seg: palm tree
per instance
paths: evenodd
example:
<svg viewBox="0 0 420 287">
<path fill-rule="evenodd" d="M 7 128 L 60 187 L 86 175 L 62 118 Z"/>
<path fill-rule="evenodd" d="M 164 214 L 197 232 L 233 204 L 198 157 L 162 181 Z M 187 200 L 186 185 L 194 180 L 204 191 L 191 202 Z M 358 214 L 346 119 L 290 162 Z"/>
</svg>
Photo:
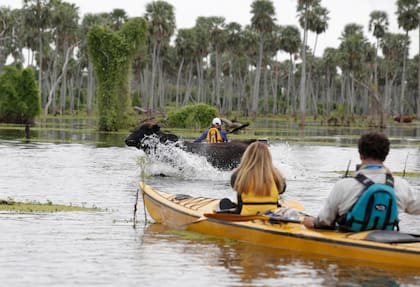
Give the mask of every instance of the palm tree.
<svg viewBox="0 0 420 287">
<path fill-rule="evenodd" d="M 397 34 L 386 32 L 380 44 L 384 58 L 380 71 L 383 71 L 384 76 L 385 80 L 384 99 L 383 107 L 385 112 L 391 112 L 390 108 L 393 101 L 395 103 L 399 101 L 397 99 L 393 100 L 392 98 L 395 93 L 393 93 L 393 89 L 394 83 L 401 74 L 401 67 L 403 66 L 404 58 L 404 50 L 407 40 L 407 34 Z"/>
<path fill-rule="evenodd" d="M 149 104 L 150 111 L 155 108 L 155 86 L 156 76 L 158 76 L 160 80 L 159 85 L 162 85 L 163 79 L 158 75 L 162 75 L 161 57 L 161 53 L 163 46 L 169 43 L 170 38 L 174 33 L 176 26 L 174 10 L 173 6 L 165 1 L 160 0 L 151 2 L 146 5 L 146 9 L 145 18 L 148 23 L 149 33 L 151 42 L 152 70 L 149 95 L 150 95 Z"/>
<path fill-rule="evenodd" d="M 327 8 L 321 6 L 320 0 L 313 0 L 312 4 L 309 8 L 307 14 L 307 29 L 312 32 L 316 34 L 314 46 L 313 51 L 313 55 L 315 55 L 317 45 L 318 37 L 320 34 L 325 32 L 328 28 L 328 22 L 330 18 L 328 17 L 329 12 Z M 302 28 L 304 27 L 305 23 L 305 15 L 306 14 L 302 13 L 299 18 L 299 22 Z"/>
<path fill-rule="evenodd" d="M 238 110 L 239 110 L 240 103 L 244 95 L 243 75 L 242 72 L 241 65 L 244 61 L 244 50 L 242 45 L 242 41 L 243 33 L 242 27 L 239 23 L 235 22 L 231 22 L 226 25 L 227 40 L 226 53 L 225 57 L 227 58 L 225 68 L 225 74 L 228 75 L 229 87 L 231 93 L 228 94 L 227 107 L 229 112 L 233 110 L 233 97 L 236 93 L 237 96 Z"/>
<path fill-rule="evenodd" d="M 195 34 L 193 27 L 188 29 L 179 29 L 175 41 L 176 46 L 175 46 L 177 54 L 179 60 L 178 65 L 179 65 L 178 70 L 176 89 L 176 108 L 178 108 L 180 100 L 179 101 L 181 75 L 183 70 L 185 70 L 185 92 L 184 97 L 188 103 L 188 101 L 191 95 L 191 84 L 193 67 L 194 55 L 196 49 Z M 183 68 L 185 63 L 185 69 Z"/>
<path fill-rule="evenodd" d="M 290 108 L 290 96 L 292 91 L 294 91 L 294 81 L 293 77 L 294 73 L 293 74 L 294 64 L 294 57 L 298 52 L 302 42 L 300 35 L 300 32 L 297 26 L 289 25 L 282 28 L 280 42 L 280 49 L 288 53 L 289 57 L 288 79 L 286 91 L 286 106 Z M 296 110 L 296 96 L 293 94 L 292 96 L 294 100 L 294 104 L 292 106 L 293 112 L 297 111 Z"/>
<path fill-rule="evenodd" d="M 39 59 L 38 65 L 39 69 L 38 74 L 38 82 L 40 94 L 43 95 L 42 91 L 43 61 L 43 41 L 44 41 L 43 37 L 44 31 L 48 28 L 50 19 L 50 10 L 51 0 L 24 0 L 23 9 L 26 11 L 25 16 L 25 27 L 30 30 L 35 29 L 37 30 L 37 36 Z"/>
<path fill-rule="evenodd" d="M 322 65 L 324 69 L 325 77 L 325 84 L 326 94 L 325 92 L 326 111 L 328 116 L 330 115 L 332 104 L 335 99 L 333 99 L 334 94 L 335 78 L 337 74 L 337 69 L 339 58 L 337 49 L 333 48 L 325 48 L 322 59 L 323 62 Z"/>
<path fill-rule="evenodd" d="M 253 99 L 252 81 L 253 71 L 249 67 L 255 67 L 257 58 L 259 43 L 259 38 L 260 36 L 258 32 L 249 25 L 244 26 L 242 41 L 243 52 L 245 56 L 246 60 L 246 74 L 243 76 L 247 78 L 243 81 L 245 81 L 249 87 L 246 92 L 245 96 L 243 100 L 244 102 L 243 106 L 246 112 L 246 115 L 248 115 L 252 109 Z"/>
<path fill-rule="evenodd" d="M 382 106 L 382 102 L 379 98 L 378 93 L 378 66 L 377 62 L 379 42 L 385 35 L 388 29 L 389 24 L 388 17 L 387 13 L 382 11 L 372 11 L 370 14 L 370 19 L 368 27 L 371 32 L 376 39 L 375 51 L 374 70 L 374 85 L 373 98 L 376 102 L 371 104 L 371 108 L 378 107 L 380 115 L 380 124 L 379 122 L 380 127 L 384 127 L 384 112 Z"/>
<path fill-rule="evenodd" d="M 301 49 L 301 55 L 302 63 L 301 70 L 300 93 L 299 91 L 300 107 L 299 114 L 300 122 L 300 126 L 304 126 L 305 119 L 306 101 L 306 50 L 307 42 L 308 20 L 309 10 L 314 0 L 298 0 L 298 4 L 297 8 L 298 12 L 302 15 L 301 18 L 303 18 L 303 26 L 304 34 Z"/>
<path fill-rule="evenodd" d="M 397 18 L 399 27 L 403 28 L 406 33 L 406 41 L 404 50 L 403 67 L 401 83 L 400 108 L 400 121 L 403 122 L 404 109 L 406 78 L 406 72 L 408 49 L 409 45 L 408 36 L 409 31 L 416 29 L 419 25 L 419 13 L 420 9 L 419 4 L 419 0 L 397 0 Z"/>
<path fill-rule="evenodd" d="M 363 77 L 363 70 L 365 67 L 365 58 L 368 42 L 363 33 L 363 26 L 356 24 L 347 24 L 345 27 L 341 37 L 340 36 L 341 41 L 339 49 L 340 57 L 340 65 L 343 72 L 342 98 L 342 102 L 348 104 L 347 113 L 353 114 L 354 110 L 356 79 Z"/>
<path fill-rule="evenodd" d="M 225 17 L 208 17 L 210 28 L 209 26 L 210 46 L 214 53 L 215 65 L 214 79 L 215 83 L 215 93 L 216 100 L 215 98 L 216 105 L 219 110 L 222 108 L 221 103 L 220 95 L 221 73 L 221 56 L 224 51 L 226 47 L 227 36 L 227 32 L 225 30 Z"/>
<path fill-rule="evenodd" d="M 209 102 L 206 98 L 206 93 L 205 72 L 204 65 L 205 67 L 204 59 L 208 59 L 207 58 L 210 52 L 210 23 L 209 17 L 200 16 L 196 20 L 194 28 L 196 45 L 196 49 L 194 54 L 195 58 L 196 66 L 197 66 L 196 71 L 198 84 L 197 91 L 196 102 Z"/>
<path fill-rule="evenodd" d="M 127 22 L 128 18 L 126 11 L 123 9 L 115 9 L 110 13 L 110 17 L 112 22 L 111 27 L 114 29 L 112 30 L 118 31 L 121 27 L 123 24 Z"/>
<path fill-rule="evenodd" d="M 275 26 L 275 9 L 272 1 L 268 0 L 255 0 L 251 5 L 251 15 L 252 13 L 251 24 L 252 28 L 256 30 L 259 34 L 259 41 L 257 58 L 257 62 L 254 82 L 252 99 L 251 116 L 255 118 L 258 110 L 259 88 L 260 79 L 261 73 L 261 68 L 264 50 L 264 42 Z"/>
</svg>

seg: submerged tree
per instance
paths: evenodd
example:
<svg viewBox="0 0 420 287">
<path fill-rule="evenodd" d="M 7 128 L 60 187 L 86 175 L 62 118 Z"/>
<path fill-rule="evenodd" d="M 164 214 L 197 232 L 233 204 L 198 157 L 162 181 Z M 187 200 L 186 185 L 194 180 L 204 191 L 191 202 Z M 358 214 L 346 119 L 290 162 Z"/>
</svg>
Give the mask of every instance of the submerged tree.
<svg viewBox="0 0 420 287">
<path fill-rule="evenodd" d="M 117 32 L 113 32 L 110 28 L 102 26 L 96 26 L 88 33 L 88 52 L 93 61 L 94 69 L 98 85 L 97 93 L 98 97 L 99 125 L 99 129 L 103 131 L 115 131 L 126 126 L 128 122 L 127 115 L 131 105 L 130 95 L 129 80 L 131 73 L 131 66 L 135 56 L 141 46 L 145 43 L 147 27 L 146 21 L 141 18 L 133 18 L 121 26 L 121 30 Z"/>
</svg>

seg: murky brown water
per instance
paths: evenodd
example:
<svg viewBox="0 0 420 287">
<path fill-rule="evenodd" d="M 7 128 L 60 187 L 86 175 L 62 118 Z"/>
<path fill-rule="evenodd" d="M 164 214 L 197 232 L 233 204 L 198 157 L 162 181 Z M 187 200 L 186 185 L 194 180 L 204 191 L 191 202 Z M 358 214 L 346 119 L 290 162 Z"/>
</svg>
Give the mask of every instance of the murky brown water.
<svg viewBox="0 0 420 287">
<path fill-rule="evenodd" d="M 137 214 L 137 228 L 133 230 L 133 208 L 140 172 L 138 159 L 144 154 L 136 149 L 125 147 L 99 147 L 95 145 L 79 144 L 22 143 L 16 140 L 0 140 L 0 198 L 12 198 L 18 201 L 33 201 L 101 207 L 103 212 L 21 213 L 0 212 L 0 262 L 1 286 L 241 286 L 420 286 L 420 271 L 405 268 L 365 265 L 364 263 L 273 249 L 169 229 L 151 222 L 150 216 L 146 220 L 140 196 Z M 311 146 L 274 142 L 270 146 L 276 166 L 282 170 L 288 181 L 288 189 L 286 197 L 300 200 L 308 213 L 315 214 L 339 175 L 333 171 L 345 169 L 350 159 L 353 167 L 358 161 L 356 149 L 336 146 Z M 233 196 L 229 183 L 230 173 L 216 170 L 201 159 L 181 152 L 172 155 L 182 170 L 152 160 L 146 164 L 147 183 L 164 191 L 216 197 Z M 420 172 L 420 152 L 417 147 L 393 148 L 386 163 L 392 170 L 399 171 L 403 170 Z M 401 226 L 403 230 L 420 233 L 420 217 L 403 215 Z M 409 182 L 420 191 L 420 178 L 408 178 Z M 167 177 L 153 176 L 164 173 Z"/>
</svg>

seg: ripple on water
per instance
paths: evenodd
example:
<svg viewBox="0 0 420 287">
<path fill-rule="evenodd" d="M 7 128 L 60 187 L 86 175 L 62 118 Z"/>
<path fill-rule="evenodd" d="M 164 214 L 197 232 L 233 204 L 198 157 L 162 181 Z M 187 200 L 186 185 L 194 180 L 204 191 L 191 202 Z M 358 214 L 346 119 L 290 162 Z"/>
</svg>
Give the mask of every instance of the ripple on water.
<svg viewBox="0 0 420 287">
<path fill-rule="evenodd" d="M 171 230 L 155 224 L 144 226 L 144 211 L 140 196 L 137 213 L 137 229 L 132 228 L 133 210 L 136 192 L 140 178 L 139 158 L 145 155 L 141 151 L 131 148 L 98 148 L 91 145 L 69 144 L 22 144 L 0 141 L 0 198 L 12 198 L 18 201 L 32 201 L 102 207 L 102 212 L 20 213 L 0 212 L 0 272 L 3 286 L 127 286 L 296 286 L 377 286 L 381 283 L 415 286 L 419 280 L 418 271 L 386 270 L 380 268 L 358 267 L 359 263 L 344 262 L 336 259 L 311 256 L 290 251 L 274 250 L 252 245 Z M 355 148 L 292 145 L 280 142 L 271 144 L 274 164 L 284 173 L 288 183 L 286 198 L 297 199 L 303 203 L 308 213 L 316 213 L 327 196 L 330 189 L 339 176 L 334 171 L 345 169 L 349 161 L 358 162 Z M 165 177 L 147 176 L 146 181 L 157 188 L 169 192 L 211 197 L 235 197 L 229 182 L 231 172 L 216 170 L 198 157 L 181 153 L 175 156 L 181 168 L 167 165 L 158 160 L 149 161 L 145 169 L 149 175 L 169 175 Z M 418 169 L 419 151 L 414 149 L 402 149 L 391 152 L 388 164 L 394 170 L 400 170 L 405 166 L 407 152 L 411 153 L 406 170 Z M 419 217 L 403 215 L 402 223 L 407 230 L 414 226 L 420 228 Z M 420 180 L 407 178 L 418 191 Z"/>
</svg>

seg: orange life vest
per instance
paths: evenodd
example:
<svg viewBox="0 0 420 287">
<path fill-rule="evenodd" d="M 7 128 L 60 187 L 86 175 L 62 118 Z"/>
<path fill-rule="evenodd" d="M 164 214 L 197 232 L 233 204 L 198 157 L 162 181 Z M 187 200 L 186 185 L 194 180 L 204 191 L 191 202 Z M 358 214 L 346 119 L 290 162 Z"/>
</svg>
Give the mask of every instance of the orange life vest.
<svg viewBox="0 0 420 287">
<path fill-rule="evenodd" d="M 208 131 L 206 139 L 208 143 L 221 143 L 223 141 L 222 137 L 218 128 L 214 127 L 213 127 L 208 130 Z"/>
</svg>

